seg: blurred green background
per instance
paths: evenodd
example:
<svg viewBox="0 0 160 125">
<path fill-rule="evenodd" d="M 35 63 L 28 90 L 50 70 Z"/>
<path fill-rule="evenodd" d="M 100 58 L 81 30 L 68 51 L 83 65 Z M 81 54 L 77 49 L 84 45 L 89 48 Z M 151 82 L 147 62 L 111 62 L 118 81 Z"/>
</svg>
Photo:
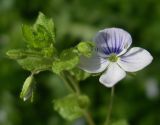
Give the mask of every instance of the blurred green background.
<svg viewBox="0 0 160 125">
<path fill-rule="evenodd" d="M 43 12 L 46 16 L 53 18 L 56 26 L 57 35 L 56 40 L 59 48 L 61 49 L 69 47 L 76 44 L 82 40 L 92 40 L 96 32 L 107 27 L 119 27 L 124 29 L 131 33 L 133 40 L 132 46 L 137 46 L 148 49 L 154 57 L 153 63 L 143 70 L 137 73 L 136 77 L 127 77 L 116 85 L 116 90 L 112 120 L 113 121 L 124 119 L 128 121 L 129 125 L 160 125 L 160 78 L 159 74 L 160 62 L 159 56 L 160 52 L 160 0 L 0 0 L 0 125 L 87 125 L 83 117 L 73 122 L 68 122 L 61 118 L 58 113 L 54 111 L 52 101 L 57 98 L 62 97 L 68 92 L 61 80 L 55 75 L 50 72 L 43 72 L 36 76 L 37 84 L 35 103 L 24 102 L 19 98 L 19 94 L 24 81 L 29 74 L 29 72 L 24 70 L 13 60 L 8 59 L 5 54 L 7 50 L 15 48 L 23 47 L 25 42 L 22 36 L 21 27 L 22 23 L 34 23 L 39 11 Z M 97 124 L 101 124 L 105 117 L 108 109 L 110 91 L 111 90 L 98 83 L 98 77 L 91 77 L 86 80 L 81 82 L 80 85 L 84 93 L 88 94 L 91 99 L 91 105 L 90 109 Z"/>
</svg>

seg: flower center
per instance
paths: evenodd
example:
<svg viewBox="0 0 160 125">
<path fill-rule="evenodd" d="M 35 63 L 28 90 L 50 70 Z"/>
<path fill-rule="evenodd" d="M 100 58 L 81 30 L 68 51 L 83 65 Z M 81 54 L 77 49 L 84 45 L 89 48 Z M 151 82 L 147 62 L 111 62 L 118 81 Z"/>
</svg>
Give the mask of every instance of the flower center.
<svg viewBox="0 0 160 125">
<path fill-rule="evenodd" d="M 116 54 L 112 53 L 111 55 L 110 53 L 108 60 L 109 58 L 109 61 L 113 62 L 117 62 L 118 58 L 119 58 Z"/>
</svg>

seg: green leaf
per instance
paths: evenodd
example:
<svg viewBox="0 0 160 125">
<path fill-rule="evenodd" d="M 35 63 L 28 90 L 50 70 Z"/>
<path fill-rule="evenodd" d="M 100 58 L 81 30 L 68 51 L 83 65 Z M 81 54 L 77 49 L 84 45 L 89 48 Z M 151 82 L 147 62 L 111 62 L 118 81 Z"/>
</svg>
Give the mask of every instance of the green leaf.
<svg viewBox="0 0 160 125">
<path fill-rule="evenodd" d="M 89 57 L 92 55 L 92 51 L 94 46 L 94 42 L 80 42 L 77 46 L 78 51 L 84 56 Z"/>
<path fill-rule="evenodd" d="M 82 95 L 71 94 L 61 99 L 55 100 L 54 103 L 54 109 L 59 112 L 60 115 L 67 120 L 73 120 L 78 118 L 82 116 L 84 111 L 84 109 L 86 109 L 89 105 L 89 98 L 87 96 L 83 95 Z"/>
<path fill-rule="evenodd" d="M 79 81 L 84 80 L 90 76 L 90 74 L 86 72 L 85 72 L 82 70 L 78 68 L 75 68 L 70 71 L 71 75 L 72 75 Z"/>
<path fill-rule="evenodd" d="M 48 19 L 43 13 L 39 12 L 39 15 L 37 20 L 34 26 L 35 27 L 37 27 L 37 25 L 42 25 L 44 28 L 45 26 L 45 28 L 48 32 L 49 36 L 51 36 L 52 41 L 55 42 L 55 29 L 54 24 L 52 19 Z"/>
<path fill-rule="evenodd" d="M 45 48 L 49 48 L 53 47 L 53 45 L 55 41 L 55 37 L 54 24 L 52 20 L 53 19 L 50 19 L 46 18 L 44 14 L 40 13 L 39 14 L 39 15 L 36 21 L 36 22 L 33 27 L 28 25 L 22 25 L 22 29 L 23 35 L 27 43 L 29 48 L 41 49 Z"/>
<path fill-rule="evenodd" d="M 52 68 L 53 72 L 54 72 L 58 74 L 62 71 L 65 70 L 70 70 L 77 66 L 77 65 L 79 62 L 79 57 L 77 53 L 74 49 L 67 49 L 69 50 L 64 50 L 60 55 L 60 59 L 53 62 Z"/>
<path fill-rule="evenodd" d="M 117 121 L 111 124 L 112 125 L 129 125 L 126 120 L 122 120 L 124 119 Z"/>
<path fill-rule="evenodd" d="M 23 36 L 28 43 L 32 43 L 33 40 L 34 42 L 34 39 L 33 30 L 31 26 L 27 25 L 23 24 L 25 25 L 22 25 L 22 30 Z"/>
<path fill-rule="evenodd" d="M 39 52 L 32 50 L 24 50 L 18 49 L 20 50 L 11 50 L 7 52 L 7 54 L 10 58 L 15 59 L 16 59 L 21 66 L 25 69 L 33 72 L 37 72 L 47 70 L 51 68 L 52 66 L 52 59 L 46 58 L 44 57 L 47 56 L 45 57 L 51 56 L 50 54 L 54 52 L 49 52 L 48 53 L 46 49 L 45 51 L 46 51 L 44 54 L 44 52 Z M 49 51 L 51 50 L 48 50 L 48 52 Z M 45 54 L 47 55 L 43 55 Z"/>
<path fill-rule="evenodd" d="M 8 57 L 9 56 L 11 59 L 19 60 L 17 59 L 23 59 L 27 57 L 42 57 L 44 55 L 43 52 L 35 51 L 36 50 L 31 50 L 17 49 L 13 49 L 11 50 L 10 50 L 6 53 Z"/>
<path fill-rule="evenodd" d="M 13 50 L 9 50 L 6 54 L 8 56 L 10 57 L 8 58 L 15 59 L 22 59 L 26 57 L 27 56 L 24 50 L 18 49 L 11 49 Z"/>
<path fill-rule="evenodd" d="M 20 98 L 24 100 L 25 101 L 29 99 L 31 99 L 32 102 L 33 100 L 33 96 L 35 87 L 35 83 L 34 76 L 32 75 L 28 77 L 27 78 L 24 83 L 22 89 L 22 90 L 20 94 Z"/>
<path fill-rule="evenodd" d="M 41 52 L 43 55 L 43 57 L 53 57 L 57 55 L 57 51 L 55 47 L 53 46 L 52 46 L 48 48 L 43 48 L 41 51 Z"/>
<path fill-rule="evenodd" d="M 48 47 L 52 46 L 53 42 L 52 44 L 52 39 L 45 27 L 41 25 L 36 25 L 36 29 L 33 29 L 31 26 L 27 25 L 23 25 L 22 28 L 23 35 L 25 39 L 28 44 L 28 47 L 31 48 L 41 49 L 45 47 L 45 48 Z"/>
<path fill-rule="evenodd" d="M 52 45 L 52 41 L 51 37 L 48 32 L 45 28 L 45 27 L 41 25 L 37 25 L 36 30 L 32 33 L 34 33 L 34 38 L 35 46 L 34 44 L 35 48 L 51 47 L 50 46 Z"/>
<path fill-rule="evenodd" d="M 28 57 L 26 58 L 17 60 L 18 62 L 22 67 L 23 68 L 30 71 L 34 72 L 38 72 L 50 69 L 52 65 L 52 61 L 46 58 L 34 57 Z"/>
</svg>

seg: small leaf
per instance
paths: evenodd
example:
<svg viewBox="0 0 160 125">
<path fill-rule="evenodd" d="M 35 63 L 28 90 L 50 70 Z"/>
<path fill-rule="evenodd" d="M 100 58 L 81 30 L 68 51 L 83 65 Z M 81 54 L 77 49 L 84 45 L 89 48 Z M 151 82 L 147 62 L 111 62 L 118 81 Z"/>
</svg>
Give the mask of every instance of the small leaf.
<svg viewBox="0 0 160 125">
<path fill-rule="evenodd" d="M 90 76 L 90 74 L 86 72 L 85 72 L 82 70 L 78 68 L 75 68 L 70 71 L 71 75 L 72 75 L 79 81 L 84 80 Z"/>
<path fill-rule="evenodd" d="M 27 57 L 42 57 L 43 55 L 41 52 L 33 50 L 29 50 L 19 49 L 11 49 L 13 50 L 9 50 L 6 54 L 8 56 L 12 59 L 18 60 L 19 59 L 23 59 Z"/>
<path fill-rule="evenodd" d="M 77 66 L 77 65 L 79 62 L 79 57 L 75 51 L 73 50 L 75 49 L 67 49 L 69 50 L 65 50 L 61 53 L 60 58 L 60 59 L 53 62 L 52 68 L 53 72 L 57 73 L 58 75 L 61 71 L 66 70 L 70 70 Z"/>
<path fill-rule="evenodd" d="M 37 27 L 37 25 L 42 25 L 44 28 L 45 26 L 45 28 L 48 32 L 48 33 L 51 37 L 53 42 L 55 42 L 55 29 L 54 24 L 52 19 L 48 19 L 44 14 L 40 12 L 37 20 L 34 26 L 35 27 Z"/>
<path fill-rule="evenodd" d="M 53 46 L 52 46 L 48 48 L 43 48 L 41 51 L 43 55 L 43 57 L 53 57 L 57 55 L 57 51 L 55 47 Z"/>
<path fill-rule="evenodd" d="M 45 47 L 46 49 L 46 47 L 50 47 L 53 43 L 52 44 L 52 39 L 48 32 L 45 28 L 44 26 L 40 25 L 36 25 L 36 29 L 33 29 L 31 26 L 27 25 L 23 25 L 22 28 L 23 35 L 27 43 L 29 48 L 32 48 L 41 49 Z"/>
<path fill-rule="evenodd" d="M 78 118 L 82 116 L 83 114 L 84 109 L 86 109 L 89 105 L 89 98 L 87 96 L 83 95 L 82 95 L 71 94 L 61 99 L 55 100 L 54 103 L 54 109 L 59 112 L 60 115 L 67 120 L 73 120 Z"/>
<path fill-rule="evenodd" d="M 29 99 L 31 99 L 32 102 L 33 100 L 33 95 L 35 87 L 35 81 L 33 75 L 30 76 L 26 78 L 28 79 L 26 79 L 22 88 L 22 90 L 20 94 L 20 98 L 24 100 L 25 101 Z"/>
<path fill-rule="evenodd" d="M 15 49 L 11 49 L 13 50 L 9 50 L 6 54 L 8 56 L 10 57 L 8 58 L 15 59 L 22 59 L 26 57 L 27 56 L 24 51 L 25 50 Z"/>
<path fill-rule="evenodd" d="M 94 43 L 92 42 L 80 42 L 77 46 L 78 51 L 84 56 L 89 57 L 92 55 L 92 51 L 94 46 Z"/>
<path fill-rule="evenodd" d="M 52 41 L 51 37 L 48 32 L 45 28 L 45 27 L 41 25 L 37 25 L 36 28 L 36 30 L 34 32 L 34 36 L 35 48 L 51 47 L 50 46 L 52 45 Z"/>
<path fill-rule="evenodd" d="M 52 65 L 52 61 L 46 58 L 34 57 L 26 57 L 28 58 L 20 59 L 19 58 L 18 63 L 25 69 L 33 72 L 37 72 L 46 70 L 50 69 Z"/>
<path fill-rule="evenodd" d="M 124 119 L 120 120 L 111 124 L 112 125 L 129 125 L 126 120 L 122 120 Z"/>
<path fill-rule="evenodd" d="M 24 37 L 26 41 L 30 43 L 30 42 L 34 41 L 33 30 L 31 26 L 27 25 L 23 24 L 25 25 L 22 25 L 22 32 Z"/>
</svg>

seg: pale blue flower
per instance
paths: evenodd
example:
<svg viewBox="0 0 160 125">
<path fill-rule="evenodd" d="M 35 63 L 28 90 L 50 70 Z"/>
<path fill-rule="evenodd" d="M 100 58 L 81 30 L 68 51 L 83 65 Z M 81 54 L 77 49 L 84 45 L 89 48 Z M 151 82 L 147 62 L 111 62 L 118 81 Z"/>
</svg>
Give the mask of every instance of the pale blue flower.
<svg viewBox="0 0 160 125">
<path fill-rule="evenodd" d="M 96 46 L 93 52 L 93 56 L 89 58 L 85 57 L 81 57 L 79 67 L 85 71 L 91 73 L 98 73 L 103 72 L 99 79 L 100 83 L 104 84 L 107 87 L 111 87 L 121 80 L 126 76 L 126 72 L 135 72 L 141 70 L 152 62 L 153 58 L 150 53 L 146 50 L 142 48 L 138 47 L 134 47 L 129 50 L 128 49 L 132 43 L 132 39 L 129 33 L 119 28 L 108 28 L 98 32 L 96 36 L 93 41 L 95 42 Z"/>
</svg>

